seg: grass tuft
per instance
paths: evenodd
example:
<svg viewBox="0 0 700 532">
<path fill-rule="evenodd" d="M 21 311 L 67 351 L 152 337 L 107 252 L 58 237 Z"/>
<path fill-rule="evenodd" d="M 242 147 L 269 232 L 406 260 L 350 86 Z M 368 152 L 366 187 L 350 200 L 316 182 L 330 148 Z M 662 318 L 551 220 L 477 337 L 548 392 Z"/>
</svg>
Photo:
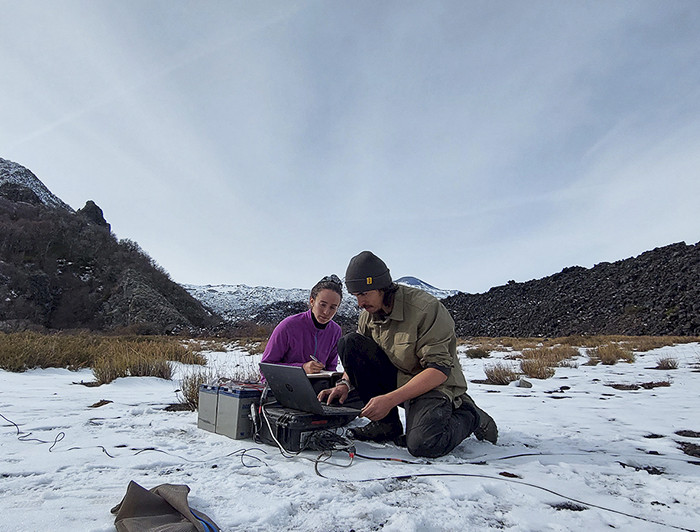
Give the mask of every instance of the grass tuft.
<svg viewBox="0 0 700 532">
<path fill-rule="evenodd" d="M 479 346 L 467 349 L 465 353 L 468 358 L 474 359 L 487 358 L 490 356 L 491 350 L 486 347 Z"/>
<path fill-rule="evenodd" d="M 666 357 L 658 359 L 656 369 L 663 370 L 673 370 L 677 369 L 679 365 L 677 359 L 670 357 Z"/>
<path fill-rule="evenodd" d="M 499 385 L 508 385 L 509 383 L 518 379 L 518 374 L 514 368 L 510 365 L 501 362 L 497 362 L 483 368 L 489 383 Z"/>
<path fill-rule="evenodd" d="M 604 365 L 613 365 L 620 361 L 624 361 L 629 363 L 634 362 L 635 356 L 633 352 L 618 343 L 609 343 L 597 347 L 592 350 L 589 355 L 591 359 L 603 364 Z"/>
<path fill-rule="evenodd" d="M 184 405 L 189 409 L 194 411 L 198 410 L 199 389 L 201 385 L 213 381 L 216 377 L 213 371 L 209 369 L 199 369 L 187 372 L 182 378 L 179 391 L 181 395 L 180 403 Z"/>
<path fill-rule="evenodd" d="M 549 359 L 544 358 L 526 358 L 521 361 L 520 366 L 522 373 L 531 378 L 546 379 L 553 377 L 555 373 L 555 371 Z"/>
</svg>

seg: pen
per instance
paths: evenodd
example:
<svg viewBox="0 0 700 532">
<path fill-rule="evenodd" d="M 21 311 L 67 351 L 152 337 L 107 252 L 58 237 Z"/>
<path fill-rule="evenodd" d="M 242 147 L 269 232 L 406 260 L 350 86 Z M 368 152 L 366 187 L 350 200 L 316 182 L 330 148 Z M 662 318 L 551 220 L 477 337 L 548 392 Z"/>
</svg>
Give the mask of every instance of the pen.
<svg viewBox="0 0 700 532">
<path fill-rule="evenodd" d="M 325 368 L 325 365 L 320 362 L 314 355 L 310 355 L 310 358 L 314 361 L 318 363 L 323 365 Z"/>
</svg>

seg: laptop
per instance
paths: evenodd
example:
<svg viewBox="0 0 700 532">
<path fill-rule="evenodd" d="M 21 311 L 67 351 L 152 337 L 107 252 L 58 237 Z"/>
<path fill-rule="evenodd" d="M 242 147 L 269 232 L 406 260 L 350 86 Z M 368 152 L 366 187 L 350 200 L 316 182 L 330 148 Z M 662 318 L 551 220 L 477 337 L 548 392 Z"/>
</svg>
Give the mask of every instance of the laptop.
<svg viewBox="0 0 700 532">
<path fill-rule="evenodd" d="M 328 405 L 319 401 L 311 383 L 302 367 L 276 364 L 260 363 L 260 369 L 271 389 L 276 399 L 282 406 L 302 411 L 326 416 L 339 415 L 359 415 L 361 409 L 338 405 Z"/>
</svg>

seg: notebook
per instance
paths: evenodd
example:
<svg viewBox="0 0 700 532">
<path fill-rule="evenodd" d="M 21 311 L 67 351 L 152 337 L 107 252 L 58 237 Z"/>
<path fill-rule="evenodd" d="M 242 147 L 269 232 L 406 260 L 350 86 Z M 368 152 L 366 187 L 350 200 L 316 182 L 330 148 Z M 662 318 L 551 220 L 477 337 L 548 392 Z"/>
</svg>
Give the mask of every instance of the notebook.
<svg viewBox="0 0 700 532">
<path fill-rule="evenodd" d="M 360 409 L 338 405 L 327 405 L 319 401 L 311 383 L 302 367 L 276 364 L 260 363 L 260 369 L 271 389 L 276 399 L 282 406 L 294 409 L 321 415 L 356 415 L 360 414 Z"/>
</svg>

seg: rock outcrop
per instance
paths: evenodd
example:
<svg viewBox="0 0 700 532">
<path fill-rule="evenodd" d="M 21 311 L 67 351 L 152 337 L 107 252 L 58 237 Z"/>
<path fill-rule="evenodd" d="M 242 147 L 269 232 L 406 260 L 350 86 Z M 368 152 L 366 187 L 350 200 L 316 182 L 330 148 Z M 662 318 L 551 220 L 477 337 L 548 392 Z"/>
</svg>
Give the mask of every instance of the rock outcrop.
<svg viewBox="0 0 700 532">
<path fill-rule="evenodd" d="M 546 336 L 553 337 L 580 334 L 669 335 L 700 335 L 700 244 L 690 245 L 681 242 L 649 251 L 635 257 L 611 263 L 601 263 L 589 269 L 578 267 L 566 268 L 559 273 L 542 279 L 496 287 L 483 294 L 459 294 L 442 301 L 454 317 L 458 336 Z"/>
<path fill-rule="evenodd" d="M 0 331 L 85 329 L 160 334 L 184 332 L 195 334 L 220 322 L 220 318 L 205 307 L 178 284 L 133 241 L 116 239 L 100 208 L 90 200 L 83 209 L 75 212 L 54 195 L 28 169 L 0 158 Z"/>
</svg>

